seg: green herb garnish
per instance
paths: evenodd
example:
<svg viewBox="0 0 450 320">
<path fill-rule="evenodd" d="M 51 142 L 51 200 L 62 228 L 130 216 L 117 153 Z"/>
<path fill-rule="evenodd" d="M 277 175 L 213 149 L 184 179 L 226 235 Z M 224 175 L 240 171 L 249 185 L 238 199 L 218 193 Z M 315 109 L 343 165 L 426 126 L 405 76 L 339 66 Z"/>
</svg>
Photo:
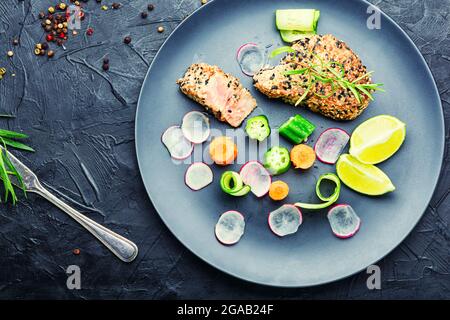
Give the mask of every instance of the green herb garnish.
<svg viewBox="0 0 450 320">
<path fill-rule="evenodd" d="M 373 71 L 367 73 L 352 81 L 345 78 L 345 73 L 344 66 L 337 62 L 325 62 L 319 57 L 311 52 L 310 55 L 316 57 L 320 62 L 320 64 L 309 63 L 307 67 L 296 70 L 291 70 L 284 72 L 284 75 L 303 75 L 307 78 L 305 91 L 300 98 L 296 101 L 295 106 L 298 106 L 307 96 L 316 82 L 331 84 L 332 89 L 331 93 L 324 95 L 314 92 L 314 95 L 324 99 L 328 98 L 336 92 L 336 87 L 339 86 L 345 90 L 349 90 L 357 100 L 360 105 L 362 102 L 361 94 L 366 95 L 370 100 L 374 100 L 372 93 L 372 91 L 384 91 L 381 87 L 383 83 L 361 83 L 359 82 L 370 77 Z M 271 58 L 282 53 L 296 51 L 290 47 L 281 47 L 271 52 Z"/>
<path fill-rule="evenodd" d="M 11 177 L 14 177 L 17 181 L 26 196 L 26 189 L 22 177 L 8 157 L 7 146 L 22 150 L 34 152 L 34 149 L 20 142 L 16 141 L 18 139 L 24 139 L 29 137 L 25 134 L 12 131 L 0 129 L 0 144 L 3 148 L 0 148 L 0 178 L 3 182 L 4 192 L 4 198 L 2 199 L 0 198 L 0 202 L 2 201 L 7 202 L 10 198 L 14 205 L 18 200 L 18 198 L 13 185 L 11 181 Z"/>
<path fill-rule="evenodd" d="M 274 57 L 283 53 L 291 53 L 296 51 L 291 47 L 289 46 L 282 46 L 284 47 L 280 47 L 272 51 L 270 55 L 270 58 L 274 58 Z"/>
</svg>

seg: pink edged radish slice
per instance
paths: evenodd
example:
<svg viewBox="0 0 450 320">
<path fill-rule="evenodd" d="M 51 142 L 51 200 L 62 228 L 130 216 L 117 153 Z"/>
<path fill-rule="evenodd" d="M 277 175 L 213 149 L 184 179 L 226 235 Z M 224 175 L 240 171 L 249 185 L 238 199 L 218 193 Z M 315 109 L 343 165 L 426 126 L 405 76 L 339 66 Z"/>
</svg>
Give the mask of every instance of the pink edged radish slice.
<svg viewBox="0 0 450 320">
<path fill-rule="evenodd" d="M 327 216 L 333 233 L 337 237 L 343 239 L 349 238 L 355 235 L 359 231 L 361 223 L 360 219 L 356 213 L 350 205 L 342 204 L 337 205 L 330 209 Z"/>
<path fill-rule="evenodd" d="M 205 142 L 208 138 L 210 134 L 210 124 L 209 119 L 204 113 L 197 111 L 191 111 L 186 114 L 183 118 L 181 128 L 184 135 L 188 140 L 195 144 L 199 144 Z"/>
<path fill-rule="evenodd" d="M 278 236 L 283 237 L 292 234 L 296 233 L 303 220 L 301 212 L 298 208 L 293 205 L 286 204 L 274 211 L 270 212 L 268 219 L 269 226 L 272 232 Z"/>
<path fill-rule="evenodd" d="M 185 182 L 187 186 L 191 189 L 195 191 L 201 190 L 213 182 L 213 173 L 211 169 L 207 164 L 200 162 L 196 162 L 189 166 L 185 174 Z"/>
<path fill-rule="evenodd" d="M 319 137 L 315 145 L 314 149 L 316 153 L 318 159 L 322 162 L 329 164 L 335 164 L 343 150 L 347 144 L 351 136 L 345 131 L 341 129 L 337 128 L 331 128 L 324 131 Z"/>
<path fill-rule="evenodd" d="M 180 127 L 178 126 L 172 126 L 167 129 L 163 134 L 161 139 L 163 143 L 168 150 L 172 158 L 179 160 L 183 160 L 189 157 L 193 151 L 194 145 L 190 141 L 186 139 Z"/>
<path fill-rule="evenodd" d="M 262 197 L 268 193 L 271 183 L 271 178 L 270 174 L 264 166 L 260 163 L 256 161 L 249 161 L 242 167 L 240 171 L 240 175 L 245 185 L 250 186 L 252 192 L 258 197 Z"/>
<path fill-rule="evenodd" d="M 236 57 L 240 67 L 243 73 L 248 76 L 253 76 L 263 68 L 265 59 L 263 51 L 259 48 L 257 44 L 253 43 L 248 43 L 243 45 L 238 49 Z"/>
<path fill-rule="evenodd" d="M 242 214 L 236 211 L 227 211 L 221 215 L 215 227 L 215 234 L 218 241 L 225 245 L 232 245 L 238 242 L 244 233 L 245 227 L 245 222 L 244 218 Z"/>
</svg>

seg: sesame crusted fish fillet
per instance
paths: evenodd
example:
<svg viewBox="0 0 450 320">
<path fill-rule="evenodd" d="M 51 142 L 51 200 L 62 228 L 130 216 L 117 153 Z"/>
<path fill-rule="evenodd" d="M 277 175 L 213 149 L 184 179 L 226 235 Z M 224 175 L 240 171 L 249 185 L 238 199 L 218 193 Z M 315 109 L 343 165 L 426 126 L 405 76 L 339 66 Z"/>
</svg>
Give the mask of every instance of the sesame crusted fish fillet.
<svg viewBox="0 0 450 320">
<path fill-rule="evenodd" d="M 285 75 L 285 71 L 303 69 L 315 65 L 329 64 L 334 69 L 343 73 L 344 78 L 351 82 L 366 75 L 367 71 L 358 56 L 344 43 L 332 35 L 317 35 L 297 41 L 292 47 L 296 52 L 288 53 L 277 66 L 263 70 L 254 76 L 255 87 L 262 93 L 271 98 L 279 98 L 288 103 L 293 105 L 308 91 L 301 104 L 314 111 L 336 120 L 352 120 L 359 116 L 368 106 L 370 101 L 368 96 L 360 92 L 361 101 L 360 102 L 348 88 L 344 88 L 335 83 L 326 82 L 317 80 L 312 83 L 308 92 L 309 76 L 303 74 Z M 359 85 L 372 83 L 370 77 L 368 76 L 358 81 Z M 328 76 L 333 77 L 332 73 L 327 70 Z"/>
<path fill-rule="evenodd" d="M 240 126 L 243 121 L 253 110 L 257 105 L 256 101 L 247 89 L 243 87 L 239 80 L 233 76 L 222 71 L 219 67 L 210 65 L 203 63 L 198 63 L 190 66 L 183 77 L 177 81 L 180 87 L 181 91 L 189 97 L 203 106 L 209 111 L 214 114 L 216 118 L 223 122 L 226 122 L 234 127 Z"/>
</svg>

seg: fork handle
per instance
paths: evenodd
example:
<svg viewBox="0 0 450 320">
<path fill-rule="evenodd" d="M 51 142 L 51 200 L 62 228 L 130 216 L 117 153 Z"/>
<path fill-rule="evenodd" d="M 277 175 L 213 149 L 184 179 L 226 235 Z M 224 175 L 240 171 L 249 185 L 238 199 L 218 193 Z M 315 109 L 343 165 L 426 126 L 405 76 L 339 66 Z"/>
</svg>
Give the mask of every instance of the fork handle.
<svg viewBox="0 0 450 320">
<path fill-rule="evenodd" d="M 125 262 L 130 262 L 134 260 L 138 253 L 138 249 L 135 243 L 112 231 L 85 216 L 55 196 L 46 189 L 40 185 L 31 192 L 35 192 L 55 205 L 66 213 L 86 229 L 100 241 L 121 260 Z"/>
</svg>

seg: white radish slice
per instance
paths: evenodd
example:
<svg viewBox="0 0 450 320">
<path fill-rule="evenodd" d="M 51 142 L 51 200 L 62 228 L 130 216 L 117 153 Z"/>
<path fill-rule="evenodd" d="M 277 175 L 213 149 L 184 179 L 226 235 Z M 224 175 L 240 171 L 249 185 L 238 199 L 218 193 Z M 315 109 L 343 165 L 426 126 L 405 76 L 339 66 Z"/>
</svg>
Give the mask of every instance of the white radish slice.
<svg viewBox="0 0 450 320">
<path fill-rule="evenodd" d="M 179 160 L 183 160 L 189 157 L 194 149 L 194 145 L 190 141 L 186 139 L 180 127 L 178 126 L 172 126 L 167 129 L 163 134 L 161 139 L 163 143 L 168 150 L 172 158 Z"/>
<path fill-rule="evenodd" d="M 245 227 L 245 222 L 244 218 L 242 214 L 236 211 L 227 211 L 221 215 L 215 227 L 215 234 L 218 241 L 225 245 L 232 245 L 238 242 L 244 233 Z"/>
<path fill-rule="evenodd" d="M 209 119 L 204 113 L 197 111 L 193 111 L 187 113 L 183 118 L 181 128 L 185 137 L 193 143 L 198 144 L 205 142 L 208 138 L 210 134 L 210 124 Z"/>
<path fill-rule="evenodd" d="M 185 174 L 185 182 L 187 186 L 191 189 L 195 191 L 201 190 L 213 182 L 213 173 L 211 169 L 207 164 L 200 162 L 196 162 L 189 166 Z"/>
<path fill-rule="evenodd" d="M 360 230 L 361 220 L 351 206 L 345 204 L 341 204 L 337 205 L 330 209 L 327 215 L 333 234 L 337 237 L 342 239 L 346 239 L 352 237 Z"/>
<path fill-rule="evenodd" d="M 242 72 L 248 76 L 253 76 L 263 68 L 264 64 L 264 55 L 263 51 L 259 48 L 257 44 L 253 43 L 248 43 L 243 45 L 238 49 L 237 54 L 237 60 L 242 71 Z"/>
<path fill-rule="evenodd" d="M 347 144 L 351 136 L 345 131 L 341 129 L 337 128 L 330 128 L 323 132 L 319 137 L 315 145 L 314 149 L 316 153 L 318 159 L 322 162 L 329 164 L 335 164 L 343 150 Z"/>
<path fill-rule="evenodd" d="M 268 219 L 269 226 L 272 232 L 278 236 L 283 237 L 292 234 L 296 233 L 303 220 L 301 211 L 293 205 L 287 204 L 282 206 L 278 209 L 270 213 Z"/>
<path fill-rule="evenodd" d="M 271 178 L 270 174 L 264 166 L 260 163 L 256 161 L 249 161 L 242 167 L 240 171 L 240 175 L 244 183 L 245 184 L 251 187 L 251 192 L 255 194 L 258 197 L 262 197 L 268 193 L 271 183 Z"/>
</svg>

